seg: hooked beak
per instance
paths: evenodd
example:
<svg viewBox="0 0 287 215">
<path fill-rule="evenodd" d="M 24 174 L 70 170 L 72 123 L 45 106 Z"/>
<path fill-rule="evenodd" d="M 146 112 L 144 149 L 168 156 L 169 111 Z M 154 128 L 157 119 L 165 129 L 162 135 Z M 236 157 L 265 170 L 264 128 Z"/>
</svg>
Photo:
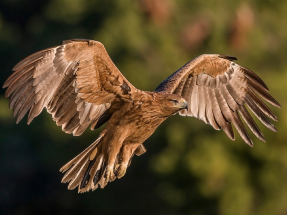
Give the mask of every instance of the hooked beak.
<svg viewBox="0 0 287 215">
<path fill-rule="evenodd" d="M 188 109 L 188 105 L 187 101 L 184 101 L 183 105 L 183 109 L 189 110 Z"/>
<path fill-rule="evenodd" d="M 181 98 L 178 102 L 173 105 L 173 107 L 177 108 L 177 110 L 188 109 L 188 105 L 187 101 L 183 98 Z"/>
<path fill-rule="evenodd" d="M 188 104 L 186 100 L 182 98 L 181 100 L 180 98 L 179 104 L 179 108 L 184 109 L 188 109 Z"/>
</svg>

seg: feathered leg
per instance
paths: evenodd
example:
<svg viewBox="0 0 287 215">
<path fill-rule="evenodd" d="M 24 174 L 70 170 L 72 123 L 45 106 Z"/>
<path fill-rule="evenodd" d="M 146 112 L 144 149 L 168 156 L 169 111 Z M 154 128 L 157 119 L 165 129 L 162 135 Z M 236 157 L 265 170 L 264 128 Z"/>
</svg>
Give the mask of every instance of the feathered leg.
<svg viewBox="0 0 287 215">
<path fill-rule="evenodd" d="M 106 161 L 105 166 L 105 170 L 104 174 L 100 180 L 99 183 L 101 187 L 102 188 L 106 186 L 108 182 L 112 181 L 116 179 L 116 175 L 114 173 L 115 165 L 118 161 L 120 150 L 122 147 L 122 145 L 126 136 L 125 135 L 126 132 L 118 133 L 115 129 L 113 132 L 107 133 L 107 134 L 103 140 L 103 152 L 105 155 L 105 159 Z"/>
<path fill-rule="evenodd" d="M 118 179 L 124 176 L 132 158 L 134 154 L 134 153 L 141 144 L 127 144 L 122 146 L 119 156 L 119 165 L 118 163 L 115 167 L 115 173 Z"/>
</svg>

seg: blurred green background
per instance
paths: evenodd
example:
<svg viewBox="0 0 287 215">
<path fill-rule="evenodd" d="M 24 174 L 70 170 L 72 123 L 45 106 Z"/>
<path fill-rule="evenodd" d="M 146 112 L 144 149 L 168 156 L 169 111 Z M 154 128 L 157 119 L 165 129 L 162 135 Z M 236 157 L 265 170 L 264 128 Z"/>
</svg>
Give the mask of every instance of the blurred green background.
<svg viewBox="0 0 287 215">
<path fill-rule="evenodd" d="M 194 118 L 181 117 L 177 115 L 166 120 L 145 143 L 148 152 L 140 157 L 134 157 L 125 177 L 109 184 L 106 188 L 83 194 L 67 190 L 67 184 L 60 184 L 63 175 L 57 170 L 96 139 L 100 131 L 87 131 L 80 137 L 64 134 L 45 111 L 27 127 L 25 120 L 16 125 L 3 90 L 0 95 L 0 210 L 1 214 L 141 214 L 173 215 L 190 214 L 196 215 L 211 214 L 234 215 L 287 215 L 287 123 L 287 101 L 286 97 L 287 87 L 287 26 L 287 0 L 254 0 L 248 1 L 232 0 L 203 1 L 199 0 L 113 0 L 0 0 L 0 62 L 1 68 L 0 79 L 1 86 L 10 74 L 13 66 L 23 58 L 39 50 L 58 45 L 65 39 L 86 38 L 97 40 L 103 43 L 114 62 L 131 83 L 138 88 L 152 91 L 165 78 L 192 58 L 204 53 L 217 53 L 235 56 L 239 59 L 238 63 L 251 69 L 261 76 L 268 86 L 272 94 L 282 105 L 282 109 L 272 108 L 280 121 L 274 124 L 280 132 L 273 133 L 258 123 L 266 137 L 267 143 L 260 142 L 253 134 L 254 148 L 247 146 L 236 132 L 237 139 L 233 142 L 221 131 L 216 131 L 209 126 Z"/>
</svg>

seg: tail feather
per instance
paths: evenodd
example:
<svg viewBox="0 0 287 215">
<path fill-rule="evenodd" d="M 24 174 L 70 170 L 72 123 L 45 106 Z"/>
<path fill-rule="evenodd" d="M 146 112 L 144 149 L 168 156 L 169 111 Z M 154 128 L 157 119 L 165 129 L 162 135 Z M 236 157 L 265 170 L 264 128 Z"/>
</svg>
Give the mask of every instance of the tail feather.
<svg viewBox="0 0 287 215">
<path fill-rule="evenodd" d="M 68 189 L 70 189 L 71 190 L 76 188 L 81 182 L 87 169 L 89 164 L 89 160 L 87 159 L 85 159 L 85 160 L 81 167 L 74 177 L 70 183 L 69 182 Z"/>
<path fill-rule="evenodd" d="M 65 172 L 74 164 L 75 164 L 81 160 L 82 160 L 83 156 L 89 152 L 90 152 L 92 148 L 93 149 L 94 149 L 96 145 L 97 146 L 102 137 L 101 135 L 97 140 L 82 152 L 66 164 L 60 169 L 60 172 Z"/>
<path fill-rule="evenodd" d="M 120 175 L 117 168 L 119 168 L 123 161 L 123 152 L 129 153 L 124 155 L 129 159 L 129 165 L 133 156 L 134 151 L 131 152 L 130 150 L 123 147 L 121 151 L 117 156 L 114 165 L 113 173 L 111 173 L 111 169 L 107 169 L 107 164 L 106 157 L 102 150 L 102 142 L 103 134 L 98 139 L 76 157 L 70 161 L 59 170 L 62 172 L 66 172 L 62 180 L 62 183 L 69 183 L 68 189 L 74 189 L 78 186 L 78 192 L 81 193 L 86 192 L 90 190 L 94 190 L 98 188 L 104 188 L 107 184 L 109 182 L 113 181 L 117 178 L 121 178 L 125 173 L 126 169 L 125 168 Z M 145 152 L 145 150 L 142 145 L 141 150 L 135 151 L 135 154 L 140 155 Z"/>
<path fill-rule="evenodd" d="M 97 170 L 99 170 L 102 166 L 103 158 L 103 154 L 99 154 L 101 150 L 96 150 L 99 146 L 102 136 L 100 136 L 97 140 L 81 153 L 80 154 L 70 161 L 60 169 L 60 172 L 66 172 L 62 180 L 62 183 L 66 183 L 69 182 L 68 189 L 73 189 L 79 186 L 79 192 L 83 192 L 87 191 L 92 188 L 94 188 L 91 184 L 90 182 L 93 181 L 93 177 L 95 176 Z M 87 184 L 90 183 L 89 185 Z"/>
<path fill-rule="evenodd" d="M 102 137 L 100 136 L 97 140 L 81 153 L 65 165 L 60 169 L 60 172 L 66 172 L 68 169 L 68 171 L 64 176 L 62 180 L 62 183 L 64 183 L 68 182 L 74 178 L 77 173 L 84 164 L 86 162 L 87 158 L 91 152 L 92 151 L 96 148 Z"/>
<path fill-rule="evenodd" d="M 99 171 L 102 166 L 102 165 L 104 157 L 102 154 L 95 159 L 91 162 L 90 162 L 89 166 L 81 183 L 80 190 L 78 191 L 83 192 L 85 192 L 91 189 L 94 190 L 98 188 L 98 181 L 100 176 Z"/>
</svg>

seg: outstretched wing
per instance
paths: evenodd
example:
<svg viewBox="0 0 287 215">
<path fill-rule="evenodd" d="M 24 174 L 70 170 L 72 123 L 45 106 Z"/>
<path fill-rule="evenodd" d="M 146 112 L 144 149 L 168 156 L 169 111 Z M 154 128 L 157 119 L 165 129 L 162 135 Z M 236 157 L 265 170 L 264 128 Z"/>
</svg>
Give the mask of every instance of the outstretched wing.
<svg viewBox="0 0 287 215">
<path fill-rule="evenodd" d="M 92 129 L 97 128 L 108 120 L 112 114 L 111 105 L 116 104 L 119 109 L 123 103 L 132 100 L 132 93 L 137 89 L 129 83 L 113 63 L 103 45 L 99 42 L 90 40 L 76 39 L 72 40 L 64 41 L 62 45 L 40 51 L 24 59 L 13 68 L 14 73 L 4 83 L 3 88 L 8 87 L 5 96 L 7 97 L 11 96 L 10 103 L 10 108 L 14 108 L 14 116 L 17 116 L 17 124 L 29 110 L 28 120 L 28 124 L 46 108 L 58 125 L 62 125 L 62 130 L 73 135 L 79 135 L 83 133 L 90 124 Z"/>
<path fill-rule="evenodd" d="M 202 120 L 206 123 L 211 125 L 217 130 L 221 129 L 233 140 L 235 139 L 231 124 L 232 123 L 246 143 L 252 146 L 253 144 L 242 122 L 241 118 L 244 120 L 251 130 L 260 140 L 265 141 L 264 137 L 258 127 L 245 107 L 246 105 L 266 127 L 273 131 L 277 131 L 274 126 L 267 117 L 277 122 L 277 118 L 268 107 L 260 98 L 261 97 L 271 104 L 277 107 L 281 107 L 279 103 L 268 93 L 269 90 L 260 77 L 250 70 L 232 62 L 237 59 L 229 56 L 215 55 L 202 55 L 189 62 L 162 82 L 156 89 L 157 92 L 161 92 L 178 94 L 184 97 L 188 103 L 188 110 L 183 110 L 178 113 L 184 116 L 193 116 Z"/>
</svg>

